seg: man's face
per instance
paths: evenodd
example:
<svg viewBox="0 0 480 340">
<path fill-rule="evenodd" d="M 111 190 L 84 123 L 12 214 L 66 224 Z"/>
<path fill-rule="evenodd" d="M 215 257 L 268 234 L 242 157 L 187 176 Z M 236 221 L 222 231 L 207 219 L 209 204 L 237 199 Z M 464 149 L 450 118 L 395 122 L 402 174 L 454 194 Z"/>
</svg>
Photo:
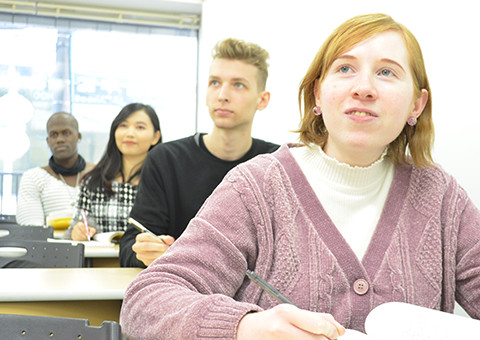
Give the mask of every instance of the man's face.
<svg viewBox="0 0 480 340">
<path fill-rule="evenodd" d="M 216 127 L 226 129 L 251 128 L 256 110 L 265 108 L 268 103 L 264 98 L 266 92 L 258 90 L 258 69 L 254 66 L 238 60 L 228 59 L 214 59 L 210 67 L 208 87 L 206 100 L 210 115 Z"/>
<path fill-rule="evenodd" d="M 53 118 L 48 125 L 47 130 L 47 142 L 55 160 L 67 160 L 77 155 L 77 145 L 80 135 L 72 121 L 61 116 Z"/>
</svg>

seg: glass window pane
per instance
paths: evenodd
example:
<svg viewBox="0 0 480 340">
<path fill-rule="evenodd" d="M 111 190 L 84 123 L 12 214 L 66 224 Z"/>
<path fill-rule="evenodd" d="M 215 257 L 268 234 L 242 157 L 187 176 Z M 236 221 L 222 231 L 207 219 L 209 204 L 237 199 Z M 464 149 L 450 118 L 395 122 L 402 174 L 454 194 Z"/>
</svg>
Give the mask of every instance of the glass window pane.
<svg viewBox="0 0 480 340">
<path fill-rule="evenodd" d="M 63 20 L 25 19 L 0 23 L 0 39 L 2 43 L 2 52 L 0 56 L 0 144 L 10 146 L 0 148 L 0 173 L 21 173 L 29 168 L 46 165 L 50 154 L 46 141 L 45 125 L 49 116 L 56 111 L 69 111 L 77 117 L 82 135 L 79 151 L 87 161 L 96 163 L 105 149 L 111 122 L 123 106 L 132 102 L 140 102 L 151 105 L 159 115 L 164 141 L 174 140 L 194 133 L 196 129 L 197 30 L 138 27 L 131 25 L 108 24 Z M 15 175 L 3 175 L 0 179 L 0 213 L 14 213 L 17 183 Z"/>
</svg>

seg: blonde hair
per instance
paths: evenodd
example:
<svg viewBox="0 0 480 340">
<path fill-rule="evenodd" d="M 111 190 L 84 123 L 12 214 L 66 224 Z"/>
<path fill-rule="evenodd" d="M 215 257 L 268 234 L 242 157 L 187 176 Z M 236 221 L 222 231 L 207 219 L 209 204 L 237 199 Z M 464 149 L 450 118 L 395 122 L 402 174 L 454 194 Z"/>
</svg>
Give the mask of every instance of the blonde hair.
<svg viewBox="0 0 480 340">
<path fill-rule="evenodd" d="M 226 59 L 239 60 L 254 66 L 258 69 L 258 73 L 257 82 L 259 91 L 265 91 L 266 83 L 268 76 L 268 66 L 267 59 L 269 58 L 269 54 L 266 50 L 255 44 L 232 38 L 229 38 L 217 43 L 212 52 L 213 59 Z"/>
<path fill-rule="evenodd" d="M 390 30 L 400 33 L 405 42 L 409 57 L 409 65 L 412 73 L 415 98 L 420 97 L 422 88 L 428 91 L 428 99 L 422 114 L 418 117 L 417 124 L 413 127 L 406 124 L 399 136 L 389 144 L 387 155 L 396 164 L 408 164 L 412 163 L 420 167 L 433 165 L 433 160 L 431 154 L 434 138 L 434 130 L 432 118 L 432 105 L 431 92 L 427 76 L 421 49 L 414 35 L 403 25 L 394 21 L 390 16 L 383 14 L 368 14 L 354 17 L 345 22 L 332 32 L 317 53 L 300 85 L 298 98 L 299 102 L 301 119 L 300 127 L 296 132 L 300 132 L 300 141 L 306 144 L 314 143 L 323 146 L 327 142 L 328 132 L 321 116 L 315 116 L 312 112 L 315 105 L 315 82 L 321 83 L 324 79 L 329 68 L 338 56 L 351 49 L 360 42 L 378 33 Z M 407 147 L 411 157 L 411 162 L 407 154 Z M 303 101 L 303 114 L 302 111 L 302 99 Z"/>
</svg>

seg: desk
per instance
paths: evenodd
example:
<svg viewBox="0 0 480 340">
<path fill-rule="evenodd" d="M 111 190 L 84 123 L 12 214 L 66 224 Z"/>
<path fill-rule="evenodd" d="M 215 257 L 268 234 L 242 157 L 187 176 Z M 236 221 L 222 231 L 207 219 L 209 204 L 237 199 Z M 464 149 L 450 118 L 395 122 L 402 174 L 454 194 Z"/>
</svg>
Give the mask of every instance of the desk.
<svg viewBox="0 0 480 340">
<path fill-rule="evenodd" d="M 56 239 L 63 239 L 66 231 L 66 229 L 54 229 L 54 233 L 53 237 Z"/>
<path fill-rule="evenodd" d="M 106 244 L 101 242 L 95 241 L 77 241 L 61 239 L 48 239 L 49 242 L 58 242 L 65 243 L 63 242 L 74 243 L 80 243 L 84 244 L 85 267 L 120 267 L 119 256 L 119 244 Z"/>
<path fill-rule="evenodd" d="M 49 269 L 31 268 L 25 269 L 21 268 L 9 269 L 1 269 L 0 292 L 0 313 L 39 315 L 81 318 L 88 319 L 91 325 L 99 326 L 104 320 L 119 321 L 120 308 L 127 286 L 142 269 L 138 268 L 53 268 Z"/>
<path fill-rule="evenodd" d="M 95 243 L 92 243 L 95 241 L 90 241 L 88 242 L 82 242 L 85 246 L 84 250 L 85 262 L 85 267 L 120 267 L 119 256 L 119 245 L 113 245 L 108 244 L 104 245 Z"/>
</svg>

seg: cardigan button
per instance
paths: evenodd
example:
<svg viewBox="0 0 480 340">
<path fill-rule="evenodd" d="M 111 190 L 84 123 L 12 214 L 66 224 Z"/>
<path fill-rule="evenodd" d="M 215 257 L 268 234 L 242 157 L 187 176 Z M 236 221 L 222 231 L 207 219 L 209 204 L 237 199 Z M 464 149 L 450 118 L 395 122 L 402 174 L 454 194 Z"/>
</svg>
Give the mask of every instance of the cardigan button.
<svg viewBox="0 0 480 340">
<path fill-rule="evenodd" d="M 361 295 L 363 295 L 367 293 L 369 289 L 369 285 L 367 281 L 363 279 L 357 279 L 353 284 L 353 288 L 356 294 Z"/>
</svg>

